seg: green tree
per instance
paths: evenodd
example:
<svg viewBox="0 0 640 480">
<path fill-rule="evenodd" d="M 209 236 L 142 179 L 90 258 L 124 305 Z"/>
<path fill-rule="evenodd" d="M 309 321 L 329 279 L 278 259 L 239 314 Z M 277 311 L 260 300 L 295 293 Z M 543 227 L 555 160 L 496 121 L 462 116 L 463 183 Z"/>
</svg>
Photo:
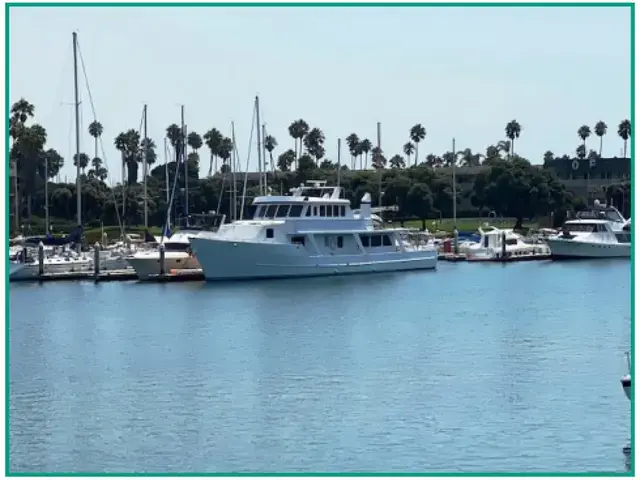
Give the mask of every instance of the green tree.
<svg viewBox="0 0 640 480">
<path fill-rule="evenodd" d="M 264 140 L 265 145 L 265 149 L 268 151 L 270 158 L 270 167 L 272 171 L 275 171 L 275 167 L 273 157 L 273 153 L 274 149 L 278 146 L 278 144 L 275 138 L 271 135 L 267 135 Z"/>
<path fill-rule="evenodd" d="M 317 128 L 313 128 L 308 132 L 304 138 L 303 142 L 307 152 L 309 155 L 315 158 L 316 168 L 319 164 L 319 160 L 324 156 L 325 152 L 324 146 L 325 138 L 324 134 L 321 130 Z"/>
<path fill-rule="evenodd" d="M 594 128 L 594 132 L 599 138 L 600 143 L 599 150 L 598 154 L 600 158 L 602 157 L 603 139 L 604 136 L 607 132 L 608 127 L 606 123 L 603 121 L 598 121 L 595 126 Z"/>
<path fill-rule="evenodd" d="M 424 127 L 420 124 L 415 124 L 410 130 L 410 138 L 415 145 L 415 157 L 414 166 L 417 166 L 419 153 L 418 151 L 419 143 L 426 138 L 426 131 Z"/>
<path fill-rule="evenodd" d="M 94 120 L 88 127 L 89 134 L 94 138 L 94 158 L 98 158 L 98 141 L 103 133 L 103 127 L 101 123 L 96 120 Z"/>
<path fill-rule="evenodd" d="M 217 160 L 219 156 L 219 149 L 223 136 L 220 131 L 215 128 L 212 128 L 204 134 L 203 138 L 206 145 L 210 151 L 210 162 L 208 172 L 208 176 L 211 177 L 214 171 L 217 172 Z M 215 170 L 214 167 L 214 157 L 215 159 Z"/>
<path fill-rule="evenodd" d="M 351 169 L 356 169 L 356 164 L 355 160 L 359 150 L 360 139 L 355 133 L 351 133 L 350 135 L 346 137 L 346 141 L 351 157 Z"/>
<path fill-rule="evenodd" d="M 373 149 L 372 144 L 370 140 L 366 138 L 359 142 L 359 144 L 358 151 L 365 155 L 364 164 L 364 169 L 368 169 L 368 155 L 370 151 L 371 153 L 372 147 Z M 363 168 L 361 163 L 361 169 Z"/>
<path fill-rule="evenodd" d="M 395 169 L 400 169 L 404 168 L 405 164 L 405 162 L 402 156 L 395 154 L 389 161 L 390 166 Z"/>
<path fill-rule="evenodd" d="M 627 143 L 632 133 L 632 129 L 630 121 L 626 119 L 621 121 L 618 127 L 618 135 L 622 138 L 624 143 L 623 158 L 627 158 Z"/>
<path fill-rule="evenodd" d="M 133 129 L 129 129 L 128 131 L 120 133 L 115 139 L 114 143 L 115 147 L 121 154 L 123 164 L 127 171 L 127 184 L 131 186 L 137 183 L 138 166 L 140 155 L 140 133 Z"/>
<path fill-rule="evenodd" d="M 505 132 L 506 136 L 510 141 L 511 151 L 511 156 L 513 157 L 515 153 L 514 146 L 515 148 L 515 140 L 519 138 L 521 134 L 521 125 L 514 119 L 507 124 L 505 128 Z"/>
<path fill-rule="evenodd" d="M 309 131 L 309 126 L 307 122 L 302 119 L 298 119 L 290 124 L 289 128 L 288 128 L 290 136 L 294 139 L 294 150 L 296 153 L 296 160 L 302 155 L 303 140 Z"/>
<path fill-rule="evenodd" d="M 426 231 L 426 220 L 432 212 L 433 206 L 433 202 L 432 193 L 428 185 L 421 183 L 416 183 L 408 191 L 406 200 L 408 213 L 417 217 L 422 221 L 422 229 Z"/>
<path fill-rule="evenodd" d="M 315 161 L 311 156 L 307 154 L 303 154 L 298 160 L 297 171 L 302 173 L 314 171 L 315 167 Z"/>
<path fill-rule="evenodd" d="M 585 152 L 583 157 L 580 158 L 585 158 L 586 154 L 586 142 L 587 138 L 591 135 L 591 131 L 589 126 L 587 125 L 582 125 L 578 130 L 578 136 L 582 139 L 583 143 L 584 151 Z"/>
<path fill-rule="evenodd" d="M 278 158 L 277 163 L 278 167 L 282 172 L 286 172 L 290 170 L 296 159 L 296 155 L 293 149 L 289 149 L 282 153 Z"/>
<path fill-rule="evenodd" d="M 404 144 L 403 149 L 404 154 L 407 156 L 407 160 L 406 165 L 410 165 L 410 159 L 411 155 L 415 152 L 415 147 L 413 143 L 409 142 L 408 142 Z"/>
<path fill-rule="evenodd" d="M 580 145 L 576 148 L 576 154 L 579 159 L 584 160 L 586 157 L 586 148 L 584 144 Z"/>
</svg>

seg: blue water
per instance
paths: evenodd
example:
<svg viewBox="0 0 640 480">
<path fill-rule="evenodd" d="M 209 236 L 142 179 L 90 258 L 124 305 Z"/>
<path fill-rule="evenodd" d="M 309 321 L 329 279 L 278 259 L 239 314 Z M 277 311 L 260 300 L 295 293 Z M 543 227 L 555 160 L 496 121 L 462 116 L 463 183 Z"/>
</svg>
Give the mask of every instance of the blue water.
<svg viewBox="0 0 640 480">
<path fill-rule="evenodd" d="M 622 448 L 630 442 L 630 406 L 618 379 L 627 372 L 624 352 L 630 346 L 630 263 L 626 261 L 596 261 L 592 262 L 498 264 L 439 264 L 438 271 L 226 284 L 67 283 L 11 286 L 10 470 L 25 472 L 192 472 L 379 471 L 392 472 L 460 471 L 626 471 Z"/>
</svg>

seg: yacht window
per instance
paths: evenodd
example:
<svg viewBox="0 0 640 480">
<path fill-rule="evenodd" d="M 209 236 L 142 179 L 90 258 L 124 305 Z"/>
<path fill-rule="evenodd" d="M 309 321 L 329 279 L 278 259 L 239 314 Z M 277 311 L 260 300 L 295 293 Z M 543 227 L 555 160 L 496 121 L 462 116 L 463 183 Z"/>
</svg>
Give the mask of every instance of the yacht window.
<svg viewBox="0 0 640 480">
<path fill-rule="evenodd" d="M 343 236 L 338 236 L 337 239 L 337 247 L 339 248 L 343 248 Z"/>
<path fill-rule="evenodd" d="M 388 235 L 383 235 L 382 238 L 383 246 L 392 246 L 392 244 L 391 240 Z"/>
<path fill-rule="evenodd" d="M 506 245 L 516 245 L 517 243 L 517 239 L 506 239 Z"/>
<path fill-rule="evenodd" d="M 380 247 L 382 244 L 382 240 L 381 235 L 372 235 L 371 238 L 371 247 Z"/>
<path fill-rule="evenodd" d="M 333 208 L 333 216 L 335 217 L 339 217 L 340 215 L 339 207 L 338 205 L 334 205 Z"/>
<path fill-rule="evenodd" d="M 597 231 L 600 232 L 605 232 L 607 231 L 605 225 L 601 224 L 597 224 Z"/>
<path fill-rule="evenodd" d="M 251 205 L 253 206 L 250 206 L 249 214 L 249 218 L 259 218 L 261 214 L 261 206 Z"/>
<path fill-rule="evenodd" d="M 346 216 L 346 207 L 343 205 L 341 205 L 340 208 L 340 216 L 342 217 Z"/>
<path fill-rule="evenodd" d="M 277 218 L 282 218 L 286 217 L 289 209 L 289 205 L 281 205 L 277 207 L 277 210 L 275 216 Z"/>
<path fill-rule="evenodd" d="M 291 217 L 300 217 L 303 207 L 302 205 L 291 205 L 288 216 Z"/>
<path fill-rule="evenodd" d="M 321 205 L 319 208 L 320 211 L 319 216 L 324 217 L 326 216 L 326 210 L 324 205 Z"/>
<path fill-rule="evenodd" d="M 310 217 L 312 212 L 312 208 L 311 206 L 307 206 L 306 214 L 305 215 L 306 217 Z"/>
<path fill-rule="evenodd" d="M 313 216 L 318 216 L 318 208 L 319 207 L 315 206 L 313 208 Z"/>
<path fill-rule="evenodd" d="M 303 236 L 294 236 L 292 237 L 291 238 L 291 242 L 292 244 L 305 245 L 305 237 Z"/>
<path fill-rule="evenodd" d="M 269 205 L 266 209 L 266 211 L 264 215 L 264 218 L 274 218 L 275 213 L 277 208 L 277 205 Z"/>
<path fill-rule="evenodd" d="M 370 237 L 367 235 L 361 234 L 360 237 L 363 247 L 370 247 Z"/>
<path fill-rule="evenodd" d="M 266 231 L 266 238 L 270 239 L 274 237 L 274 230 L 271 228 L 267 228 Z"/>
<path fill-rule="evenodd" d="M 588 223 L 566 223 L 563 228 L 563 230 L 571 232 L 592 232 L 596 231 L 596 225 Z"/>
</svg>

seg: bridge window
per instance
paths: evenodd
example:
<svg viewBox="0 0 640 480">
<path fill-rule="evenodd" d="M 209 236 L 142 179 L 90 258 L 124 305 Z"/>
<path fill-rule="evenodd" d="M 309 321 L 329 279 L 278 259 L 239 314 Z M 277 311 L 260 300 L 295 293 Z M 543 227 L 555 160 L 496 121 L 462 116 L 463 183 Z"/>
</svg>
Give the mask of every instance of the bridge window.
<svg viewBox="0 0 640 480">
<path fill-rule="evenodd" d="M 279 207 L 278 205 L 275 215 L 276 218 L 285 218 L 287 215 L 289 209 L 289 205 L 280 205 Z"/>
<path fill-rule="evenodd" d="M 271 228 L 267 228 L 266 231 L 266 238 L 270 239 L 274 238 L 274 230 Z"/>
<path fill-rule="evenodd" d="M 309 206 L 307 206 L 306 214 L 305 215 L 306 217 L 310 217 L 312 213 L 312 208 L 309 204 Z"/>
<path fill-rule="evenodd" d="M 382 236 L 383 246 L 392 246 L 392 243 L 390 238 L 388 235 L 384 235 Z"/>
<path fill-rule="evenodd" d="M 276 212 L 277 206 L 278 205 L 269 205 L 266 209 L 266 211 L 264 215 L 264 218 L 274 218 Z"/>
<path fill-rule="evenodd" d="M 380 235 L 372 235 L 371 238 L 371 247 L 380 247 L 382 244 L 382 239 Z"/>
<path fill-rule="evenodd" d="M 341 217 L 345 217 L 346 215 L 346 207 L 343 205 L 341 205 L 340 208 L 340 215 Z"/>
<path fill-rule="evenodd" d="M 369 235 L 361 234 L 360 235 L 360 239 L 362 243 L 363 247 L 370 247 L 370 239 Z"/>
<path fill-rule="evenodd" d="M 337 239 L 337 247 L 339 248 L 343 248 L 343 244 L 344 244 L 343 240 L 343 236 L 338 236 Z"/>
<path fill-rule="evenodd" d="M 320 212 L 319 216 L 324 217 L 326 216 L 326 209 L 325 205 L 321 205 L 319 208 Z"/>
<path fill-rule="evenodd" d="M 289 212 L 289 217 L 300 217 L 303 207 L 302 205 L 291 205 Z"/>
</svg>

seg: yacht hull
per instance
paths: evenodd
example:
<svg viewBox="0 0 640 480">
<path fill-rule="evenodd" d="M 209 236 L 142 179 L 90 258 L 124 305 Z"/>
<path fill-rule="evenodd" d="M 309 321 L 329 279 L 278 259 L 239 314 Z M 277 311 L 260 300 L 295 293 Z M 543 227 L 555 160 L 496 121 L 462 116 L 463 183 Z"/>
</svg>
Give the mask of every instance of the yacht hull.
<svg viewBox="0 0 640 480">
<path fill-rule="evenodd" d="M 591 243 L 573 240 L 557 239 L 545 239 L 551 251 L 551 256 L 553 260 L 568 259 L 601 258 L 630 258 L 631 252 L 631 248 L 630 244 L 620 243 Z"/>
<path fill-rule="evenodd" d="M 126 258 L 127 263 L 134 269 L 137 275 L 140 280 L 146 280 L 155 275 L 160 274 L 160 257 L 158 253 L 157 255 L 141 257 L 130 257 Z M 196 258 L 187 254 L 177 256 L 165 255 L 165 272 L 167 273 L 173 270 L 182 270 L 201 269 L 200 264 Z"/>
<path fill-rule="evenodd" d="M 437 253 L 435 249 L 407 252 L 387 252 L 378 254 L 356 255 L 330 255 L 310 256 L 304 247 L 296 245 L 269 243 L 237 242 L 195 237 L 189 240 L 202 268 L 206 280 L 213 281 L 325 276 L 430 269 L 435 269 L 437 265 Z"/>
</svg>

